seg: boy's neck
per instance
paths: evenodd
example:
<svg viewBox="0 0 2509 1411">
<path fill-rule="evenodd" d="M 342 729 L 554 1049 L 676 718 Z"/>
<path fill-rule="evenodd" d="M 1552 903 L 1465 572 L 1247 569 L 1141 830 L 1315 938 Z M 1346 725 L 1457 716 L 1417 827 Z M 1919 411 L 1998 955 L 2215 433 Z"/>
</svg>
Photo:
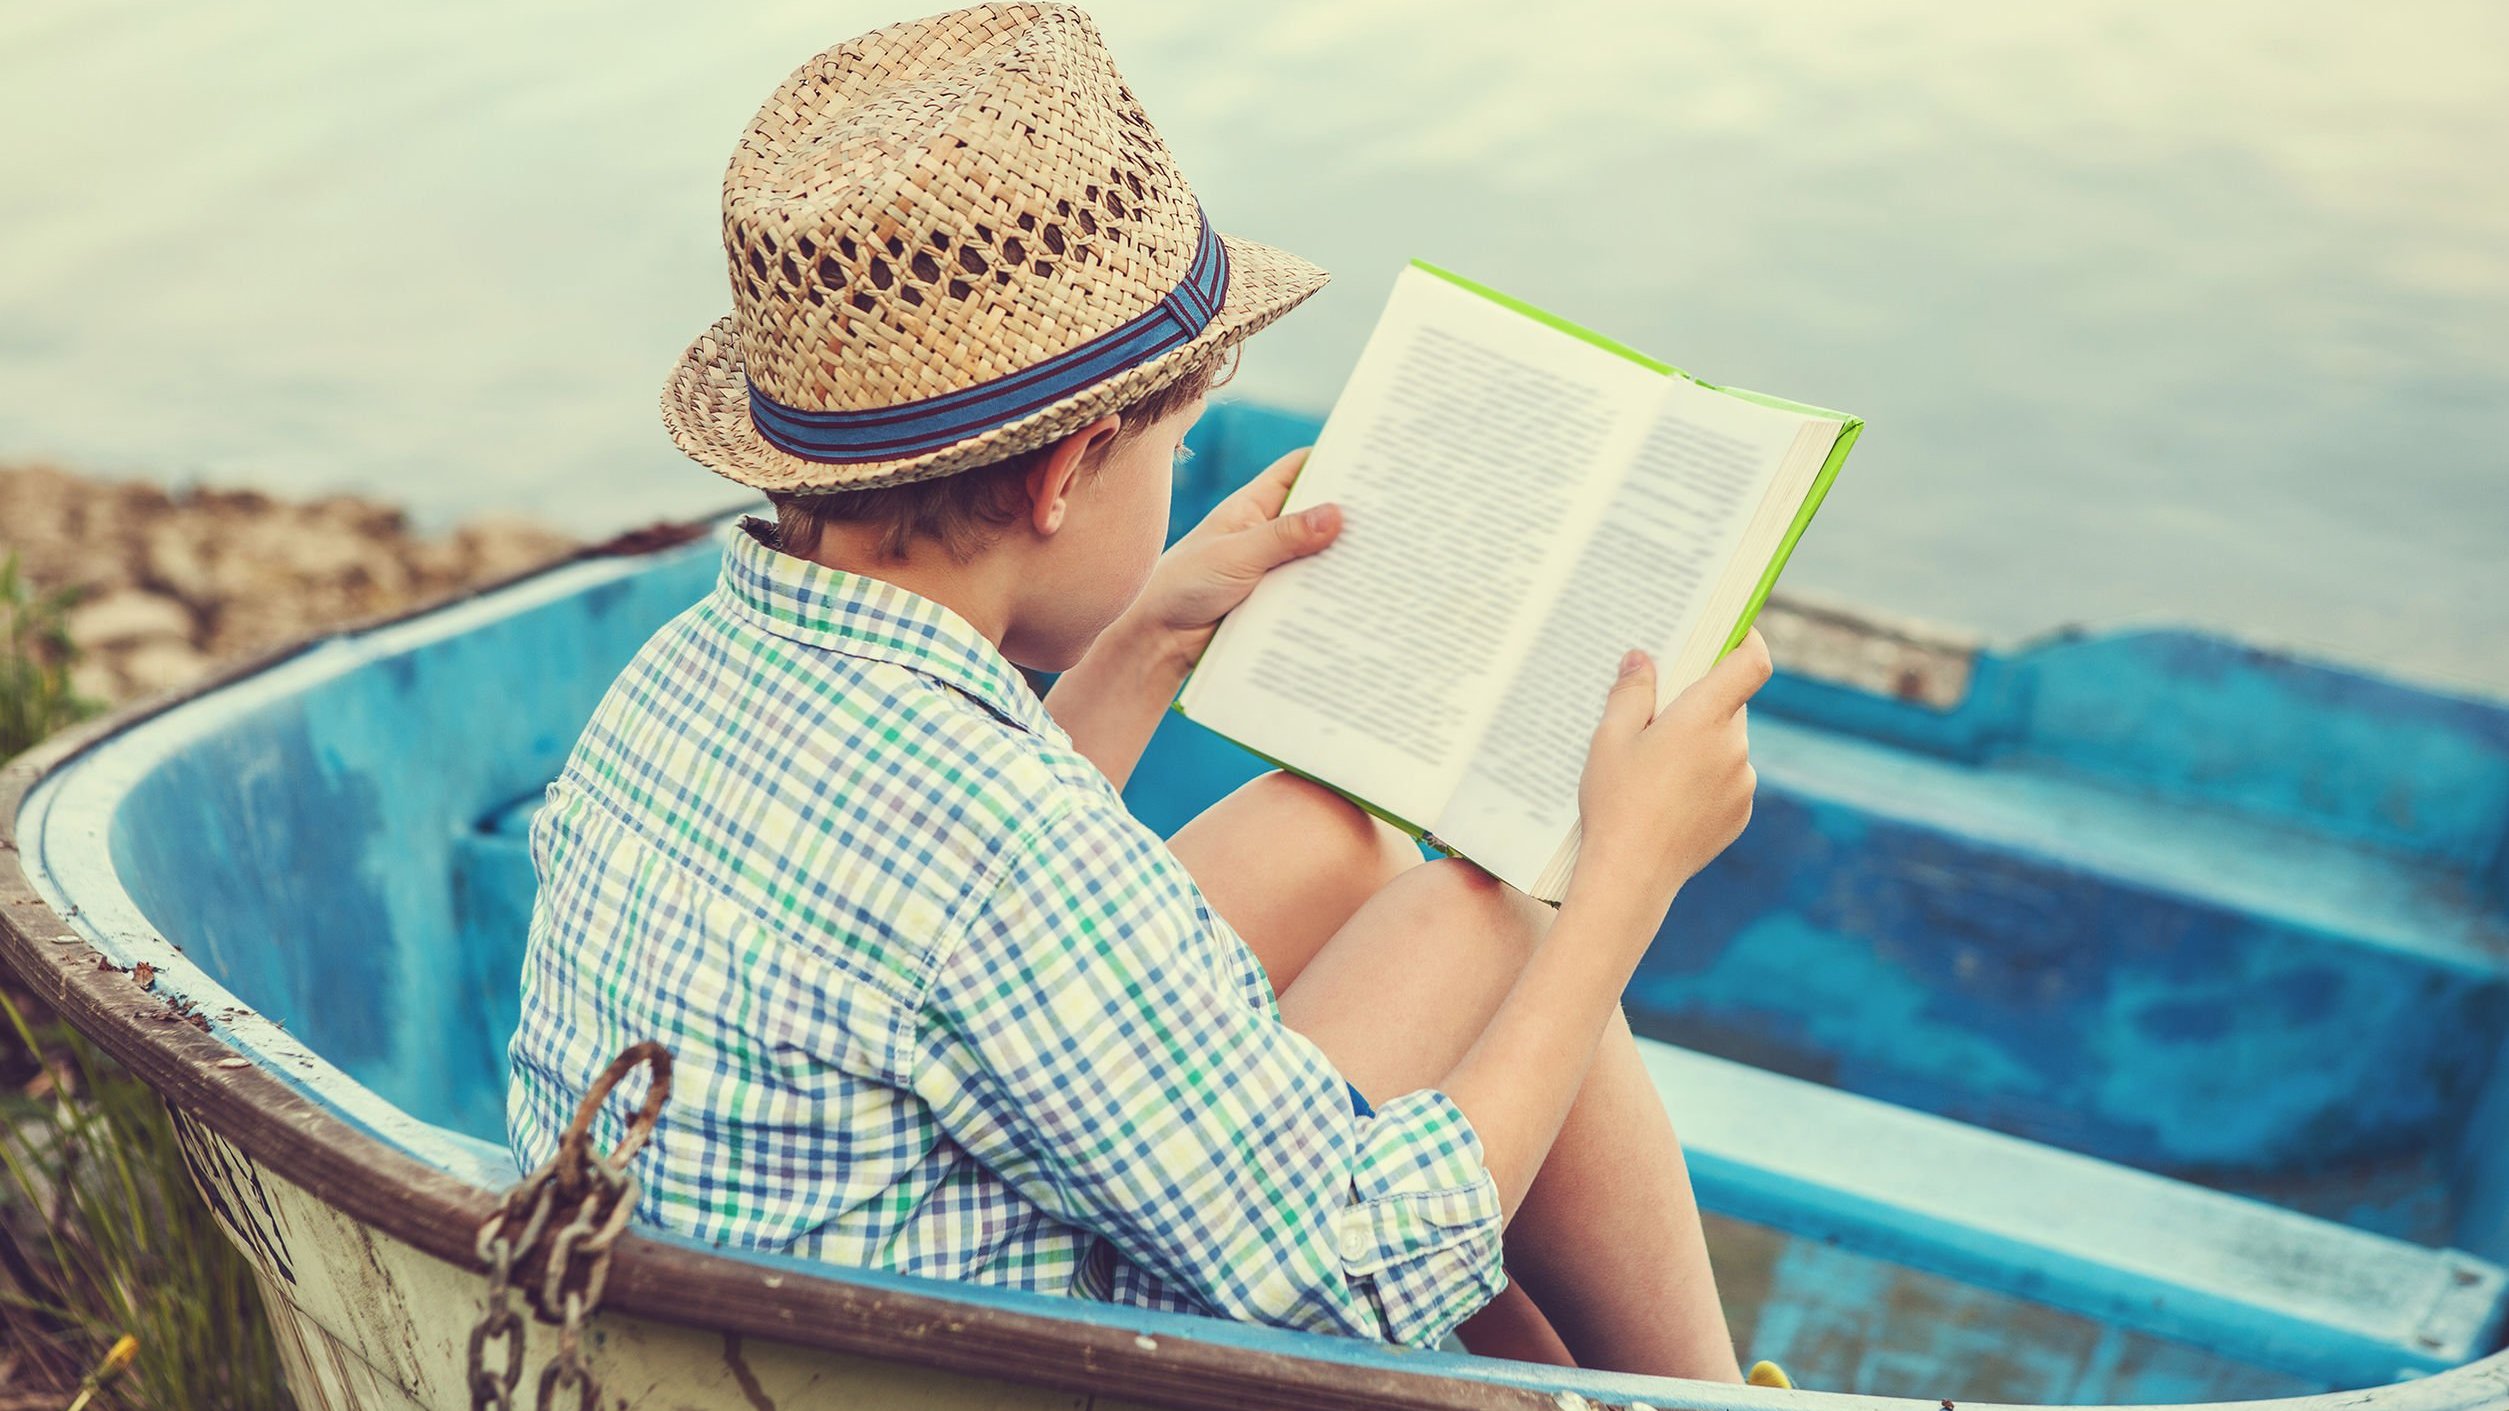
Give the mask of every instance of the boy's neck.
<svg viewBox="0 0 2509 1411">
<path fill-rule="evenodd" d="M 963 564 L 932 544 L 919 542 L 905 559 L 889 556 L 878 541 L 886 533 L 882 527 L 825 523 L 811 553 L 797 556 L 846 573 L 876 579 L 941 605 L 963 618 L 999 650 L 1013 621 L 1018 573 L 1010 555 L 996 551 L 981 553 Z"/>
</svg>

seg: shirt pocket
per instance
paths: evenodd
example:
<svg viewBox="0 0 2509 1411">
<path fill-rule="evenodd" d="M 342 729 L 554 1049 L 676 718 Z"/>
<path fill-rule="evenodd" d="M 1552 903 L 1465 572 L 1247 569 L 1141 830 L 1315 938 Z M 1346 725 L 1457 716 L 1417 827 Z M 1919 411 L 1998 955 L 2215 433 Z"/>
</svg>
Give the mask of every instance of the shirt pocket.
<svg viewBox="0 0 2509 1411">
<path fill-rule="evenodd" d="M 782 937 L 765 938 L 772 960 L 747 972 L 743 981 L 760 998 L 756 1022 L 769 1047 L 779 1055 L 789 1077 L 797 1079 L 814 1070 L 829 1070 L 890 1087 L 905 1088 L 913 1050 L 914 1010 L 879 981 L 829 954 Z"/>
</svg>

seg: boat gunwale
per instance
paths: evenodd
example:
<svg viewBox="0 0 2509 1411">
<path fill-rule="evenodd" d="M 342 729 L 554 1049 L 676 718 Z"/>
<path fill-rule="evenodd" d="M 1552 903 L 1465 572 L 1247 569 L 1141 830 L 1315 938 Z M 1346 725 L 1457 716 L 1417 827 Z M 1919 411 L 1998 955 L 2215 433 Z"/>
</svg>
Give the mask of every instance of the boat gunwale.
<svg viewBox="0 0 2509 1411">
<path fill-rule="evenodd" d="M 1193 1408 L 1391 1408 L 1414 1411 L 1478 1408 L 1555 1411 L 1575 1398 L 1640 1399 L 1660 1407 L 1733 1408 L 1804 1404 L 1883 1411 L 1933 1411 L 1934 1401 L 1845 1393 L 1781 1391 L 1492 1363 L 1472 1374 L 1389 1365 L 1414 1355 L 1355 1340 L 1324 1339 L 1298 1352 L 1230 1345 L 1238 1325 L 1216 1323 L 1217 1340 L 1192 1336 L 1203 1320 L 1090 1304 L 1088 1317 L 995 1304 L 1004 1291 L 896 1288 L 844 1266 L 755 1258 L 632 1231 L 615 1248 L 603 1311 L 958 1374 Z M 17 832 L 33 791 L 120 735 L 332 643 L 447 611 L 597 558 L 642 557 L 684 543 L 721 522 L 708 516 L 661 543 L 634 536 L 407 609 L 324 630 L 239 661 L 186 688 L 135 702 L 55 735 L 0 767 L 0 963 L 174 1107 L 315 1198 L 372 1228 L 465 1271 L 478 1271 L 472 1237 L 502 1195 L 424 1162 L 263 1065 L 224 1068 L 240 1051 L 190 1023 L 172 1022 L 160 998 L 135 1006 L 130 983 L 73 918 L 56 911 L 37 889 Z M 2477 1411 L 2509 1404 L 2509 1349 L 2441 1373 L 2375 1388 L 2176 1408 L 2180 1411 L 2338 1411 Z"/>
</svg>

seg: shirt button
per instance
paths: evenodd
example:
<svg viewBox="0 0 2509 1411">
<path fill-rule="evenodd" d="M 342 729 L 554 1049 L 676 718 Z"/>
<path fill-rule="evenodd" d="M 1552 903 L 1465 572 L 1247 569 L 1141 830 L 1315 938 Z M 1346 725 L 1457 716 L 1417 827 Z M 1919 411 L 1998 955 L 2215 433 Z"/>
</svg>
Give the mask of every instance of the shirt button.
<svg viewBox="0 0 2509 1411">
<path fill-rule="evenodd" d="M 1354 1220 L 1344 1222 L 1340 1235 L 1340 1253 L 1346 1261 L 1357 1262 L 1369 1256 L 1374 1250 L 1374 1242 L 1370 1232 L 1363 1223 Z"/>
</svg>

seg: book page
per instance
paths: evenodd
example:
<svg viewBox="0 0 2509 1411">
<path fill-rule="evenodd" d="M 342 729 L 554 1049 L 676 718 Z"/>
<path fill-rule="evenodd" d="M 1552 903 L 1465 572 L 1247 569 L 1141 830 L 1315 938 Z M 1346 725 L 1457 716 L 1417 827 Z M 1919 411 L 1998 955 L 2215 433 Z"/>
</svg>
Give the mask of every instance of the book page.
<svg viewBox="0 0 2509 1411">
<path fill-rule="evenodd" d="M 1513 885 L 1531 891 L 1577 823 L 1577 789 L 1589 741 L 1623 652 L 1637 646 L 1656 658 L 1660 705 L 1698 678 L 1710 660 L 1690 670 L 1681 659 L 1727 581 L 1745 575 L 1755 584 L 1768 555 L 1739 565 L 1737 556 L 1753 523 L 1793 510 L 1772 503 L 1772 490 L 1790 464 L 1805 421 L 1801 416 L 1742 402 L 1673 378 L 1620 489 L 1580 553 L 1565 589 L 1552 604 L 1436 831 L 1440 838 Z"/>
<path fill-rule="evenodd" d="M 1659 375 L 1418 270 L 1406 269 L 1284 510 L 1337 500 L 1345 511 L 1342 536 L 1322 554 L 1275 569 L 1223 624 L 1180 700 L 1186 714 L 1228 737 L 1421 826 L 1443 808 L 1584 528 L 1610 494 L 1607 475 L 1640 436 Z"/>
</svg>

